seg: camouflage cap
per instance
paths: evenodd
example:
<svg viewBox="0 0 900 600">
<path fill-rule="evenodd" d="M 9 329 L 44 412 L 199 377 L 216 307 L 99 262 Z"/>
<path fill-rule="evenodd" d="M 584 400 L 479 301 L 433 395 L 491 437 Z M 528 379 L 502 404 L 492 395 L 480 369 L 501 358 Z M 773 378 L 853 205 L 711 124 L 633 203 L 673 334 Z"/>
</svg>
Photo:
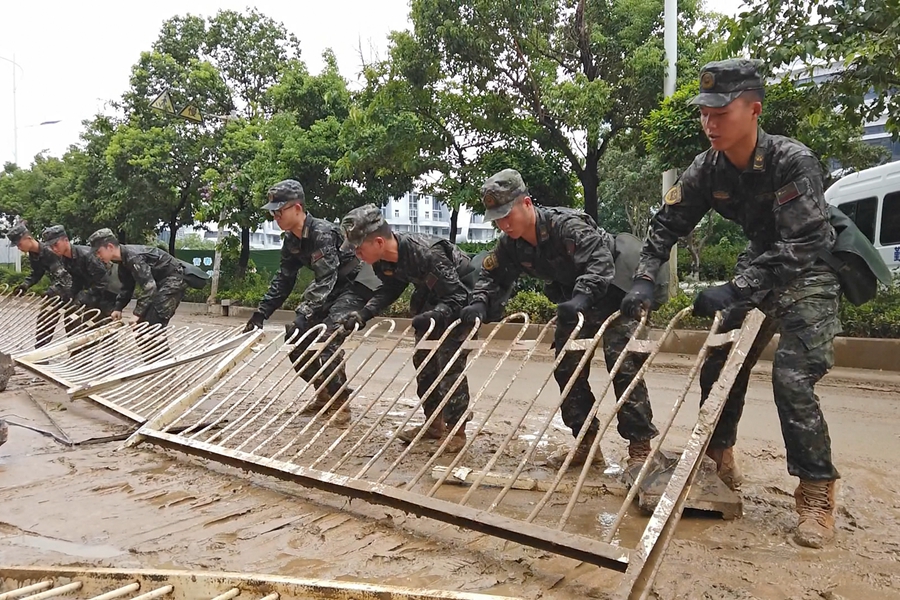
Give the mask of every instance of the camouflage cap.
<svg viewBox="0 0 900 600">
<path fill-rule="evenodd" d="M 364 242 L 367 236 L 381 228 L 385 223 L 383 215 L 380 209 L 373 204 L 368 204 L 351 210 L 341 221 L 341 228 L 345 238 L 342 248 L 356 248 Z"/>
<path fill-rule="evenodd" d="M 486 210 L 484 216 L 486 220 L 493 221 L 507 216 L 512 209 L 515 200 L 528 195 L 528 191 L 519 172 L 513 169 L 504 169 L 487 179 L 481 189 L 482 200 Z"/>
<path fill-rule="evenodd" d="M 17 244 L 26 236 L 30 234 L 25 221 L 17 221 L 8 232 L 6 236 L 11 244 Z"/>
<path fill-rule="evenodd" d="M 732 102 L 746 90 L 764 90 L 764 81 L 760 72 L 764 63 L 760 60 L 738 59 L 727 59 L 729 60 L 711 62 L 705 65 L 701 71 L 699 82 L 700 93 L 689 101 L 689 104 L 717 108 L 725 107 Z"/>
<path fill-rule="evenodd" d="M 304 205 L 305 201 L 305 194 L 302 186 L 297 180 L 288 179 L 277 183 L 270 187 L 267 193 L 267 197 L 268 203 L 263 206 L 262 209 L 272 211 L 282 208 L 285 204 L 296 201 Z"/>
<path fill-rule="evenodd" d="M 61 238 L 68 237 L 67 233 L 62 225 L 53 225 L 44 229 L 42 233 L 42 241 L 46 244 L 52 244 Z"/>
<path fill-rule="evenodd" d="M 90 235 L 87 241 L 91 248 L 95 249 L 108 243 L 111 241 L 118 241 L 112 230 L 108 228 L 103 228 L 96 231 Z"/>
</svg>

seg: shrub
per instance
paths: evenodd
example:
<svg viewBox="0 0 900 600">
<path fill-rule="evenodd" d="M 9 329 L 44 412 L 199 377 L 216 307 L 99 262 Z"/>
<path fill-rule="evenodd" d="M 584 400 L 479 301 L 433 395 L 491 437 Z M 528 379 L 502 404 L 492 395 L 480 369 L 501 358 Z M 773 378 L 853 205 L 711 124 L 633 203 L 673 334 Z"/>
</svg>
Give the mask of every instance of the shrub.
<svg viewBox="0 0 900 600">
<path fill-rule="evenodd" d="M 543 293 L 532 291 L 520 291 L 507 303 L 504 314 L 509 315 L 521 312 L 528 314 L 530 322 L 535 323 L 546 323 L 556 315 L 556 304 L 552 303 Z"/>
</svg>

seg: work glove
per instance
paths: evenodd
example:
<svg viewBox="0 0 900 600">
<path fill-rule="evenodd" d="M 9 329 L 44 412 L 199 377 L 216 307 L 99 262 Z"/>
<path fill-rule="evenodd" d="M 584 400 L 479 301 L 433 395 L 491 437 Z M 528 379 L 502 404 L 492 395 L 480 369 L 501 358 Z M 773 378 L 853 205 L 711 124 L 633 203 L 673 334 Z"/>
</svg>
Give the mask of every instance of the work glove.
<svg viewBox="0 0 900 600">
<path fill-rule="evenodd" d="M 693 315 L 699 317 L 713 317 L 717 311 L 726 308 L 742 298 L 742 295 L 738 289 L 731 281 L 722 285 L 714 286 L 707 289 L 699 293 L 694 302 L 693 309 Z"/>
<path fill-rule="evenodd" d="M 487 305 L 482 302 L 474 302 L 474 303 L 463 308 L 460 313 L 461 322 L 467 325 L 474 325 L 477 318 L 483 323 L 487 320 Z"/>
<path fill-rule="evenodd" d="M 639 277 L 634 279 L 631 289 L 625 296 L 622 301 L 620 308 L 620 312 L 624 315 L 635 320 L 641 319 L 644 312 L 649 311 L 654 297 L 655 283 L 643 277 Z"/>
<path fill-rule="evenodd" d="M 418 333 L 424 333 L 428 328 L 432 319 L 435 321 L 435 330 L 438 330 L 442 328 L 444 324 L 444 318 L 443 314 L 436 311 L 427 311 L 415 316 L 412 320 L 412 325 L 414 330 Z"/>
<path fill-rule="evenodd" d="M 578 319 L 578 314 L 585 311 L 592 304 L 592 296 L 581 293 L 576 293 L 571 299 L 565 302 L 558 304 L 557 309 L 557 314 L 558 322 L 563 323 L 576 323 Z"/>
<path fill-rule="evenodd" d="M 307 316 L 301 313 L 297 313 L 295 320 L 290 324 L 285 325 L 285 343 L 293 339 L 294 344 L 306 330 L 308 326 L 308 321 Z"/>
<path fill-rule="evenodd" d="M 242 332 L 245 333 L 252 331 L 255 329 L 262 329 L 265 318 L 263 314 L 259 311 L 255 311 L 247 322 Z"/>
<path fill-rule="evenodd" d="M 24 284 L 19 284 L 14 290 L 13 295 L 23 295 L 28 291 L 29 287 Z"/>
<path fill-rule="evenodd" d="M 346 331 L 353 332 L 355 325 L 361 330 L 374 315 L 368 308 L 364 307 L 358 311 L 353 311 L 346 315 L 340 322 Z"/>
</svg>

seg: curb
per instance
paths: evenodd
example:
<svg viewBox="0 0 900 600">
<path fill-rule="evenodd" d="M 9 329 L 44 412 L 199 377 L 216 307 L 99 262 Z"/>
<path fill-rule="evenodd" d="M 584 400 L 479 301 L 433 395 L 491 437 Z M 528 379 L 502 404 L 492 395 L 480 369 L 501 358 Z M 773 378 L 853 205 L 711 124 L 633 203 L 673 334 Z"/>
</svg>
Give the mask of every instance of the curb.
<svg viewBox="0 0 900 600">
<path fill-rule="evenodd" d="M 900 372 L 900 339 L 836 337 L 834 345 L 834 367 Z M 707 334 L 703 331 L 683 330 L 675 330 L 667 342 L 663 344 L 661 351 L 665 353 L 696 355 L 702 346 Z M 224 316 L 221 305 L 214 305 L 209 308 L 206 304 L 182 302 L 177 312 L 184 314 L 199 314 L 211 316 Z M 497 327 L 502 327 L 494 338 L 498 340 L 513 340 L 520 329 L 519 325 L 511 324 L 505 325 L 485 324 L 480 331 L 486 336 Z M 241 319 L 248 319 L 256 308 L 233 306 L 229 308 L 228 318 Z M 294 311 L 277 310 L 268 322 L 281 323 L 290 323 L 294 318 Z M 780 335 L 776 334 L 763 352 L 761 360 L 773 361 Z M 539 324 L 528 325 L 522 340 L 535 340 L 543 326 Z M 394 318 L 401 331 L 408 326 L 410 319 L 402 318 Z M 659 339 L 662 332 L 654 329 L 650 335 L 652 339 Z M 547 335 L 544 342 L 549 346 L 553 336 Z"/>
</svg>

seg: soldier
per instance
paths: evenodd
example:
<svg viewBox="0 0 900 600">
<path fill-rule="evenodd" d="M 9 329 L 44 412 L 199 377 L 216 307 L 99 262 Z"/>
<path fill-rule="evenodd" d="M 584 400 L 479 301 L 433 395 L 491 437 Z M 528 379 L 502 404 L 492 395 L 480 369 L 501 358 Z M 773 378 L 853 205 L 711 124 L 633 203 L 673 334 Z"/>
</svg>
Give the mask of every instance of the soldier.
<svg viewBox="0 0 900 600">
<path fill-rule="evenodd" d="M 72 287 L 72 277 L 63 267 L 59 258 L 45 245 L 33 238 L 24 221 L 19 221 L 7 232 L 7 237 L 11 243 L 16 245 L 21 252 L 27 253 L 31 271 L 24 281 L 14 289 L 14 293 L 23 294 L 40 281 L 46 273 L 51 282 L 45 295 L 49 297 L 57 297 L 64 301 L 69 300 L 68 293 Z M 43 306 L 37 319 L 36 348 L 44 346 L 51 341 L 55 327 L 59 319 L 56 305 Z"/>
<path fill-rule="evenodd" d="M 629 284 L 630 276 L 616 278 L 615 237 L 601 229 L 586 213 L 569 209 L 540 207 L 534 204 L 519 172 L 507 168 L 486 180 L 481 190 L 487 219 L 494 221 L 503 232 L 493 252 L 484 261 L 471 304 L 461 312 L 465 322 L 474 322 L 476 317 L 484 321 L 491 311 L 499 312 L 496 301 L 523 272 L 546 281 L 545 292 L 549 299 L 557 303 L 557 325 L 554 342 L 556 355 L 563 351 L 566 341 L 576 325 L 578 313 L 583 313 L 585 321 L 578 338 L 592 338 L 606 319 L 616 312 Z M 639 464 L 645 460 L 650 450 L 650 440 L 659 434 L 652 422 L 652 411 L 645 384 L 641 380 L 618 412 L 618 433 L 628 441 L 629 464 Z M 588 360 L 561 406 L 562 419 L 575 437 L 579 434 L 595 401 L 589 382 L 590 364 Z M 637 328 L 637 320 L 619 316 L 610 324 L 603 337 L 604 354 L 608 371 L 612 367 Z M 613 382 L 617 396 L 621 397 L 644 360 L 631 354 L 623 363 Z M 581 352 L 567 352 L 554 374 L 561 391 L 572 376 L 582 356 Z M 573 457 L 572 466 L 584 465 L 600 425 L 595 417 L 588 426 L 588 431 Z M 559 468 L 569 450 L 562 450 L 551 457 L 550 464 Z M 595 454 L 594 464 L 604 465 L 602 453 Z"/>
<path fill-rule="evenodd" d="M 421 340 L 433 320 L 435 324 L 429 339 L 439 339 L 449 325 L 458 318 L 460 310 L 468 304 L 469 291 L 459 278 L 471 270 L 469 257 L 447 240 L 430 235 L 394 233 L 378 207 L 370 204 L 353 210 L 342 219 L 341 225 L 349 247 L 353 248 L 360 259 L 371 265 L 382 284 L 365 306 L 347 316 L 345 326 L 351 330 L 355 324 L 361 327 L 399 298 L 411 283 L 415 289 L 410 305 L 417 344 Z M 469 393 L 467 379 L 463 377 L 440 413 L 425 432 L 423 438 L 443 441 L 469 407 Z M 432 358 L 417 375 L 417 395 L 423 398 L 442 370 L 448 365 L 467 334 L 458 326 L 443 342 Z M 444 376 L 424 400 L 423 407 L 426 418 L 431 416 L 464 370 L 469 351 L 461 351 Z M 460 452 L 466 441 L 464 424 L 450 440 L 445 450 L 450 453 Z M 405 430 L 397 437 L 402 441 L 410 444 L 423 427 L 413 427 Z M 418 370 L 430 352 L 420 349 L 414 353 L 413 362 Z"/>
<path fill-rule="evenodd" d="M 71 276 L 72 281 L 70 289 L 66 291 L 66 297 L 74 299 L 77 304 L 100 311 L 102 317 L 109 317 L 115 309 L 116 296 L 110 289 L 111 284 L 108 270 L 93 253 L 89 247 L 71 244 L 65 229 L 60 224 L 46 228 L 42 233 L 42 242 L 60 257 L 63 267 Z"/>
<path fill-rule="evenodd" d="M 281 264 L 258 308 L 247 322 L 245 331 L 262 328 L 263 324 L 284 302 L 293 290 L 299 270 L 305 266 L 315 274 L 315 280 L 309 284 L 296 311 L 295 320 L 286 332 L 286 340 L 293 335 L 296 340 L 310 327 L 320 323 L 326 324 L 325 336 L 331 336 L 346 315 L 363 307 L 371 296 L 371 288 L 376 286 L 370 268 L 367 275 L 352 250 L 342 249 L 343 239 L 337 226 L 324 220 L 313 217 L 305 208 L 305 195 L 302 185 L 294 180 L 284 180 L 272 186 L 268 191 L 268 203 L 261 208 L 268 211 L 285 234 L 281 252 Z M 340 353 L 314 384 L 317 388 L 334 370 L 334 365 L 340 365 L 336 374 L 324 389 L 320 390 L 315 401 L 306 407 L 301 414 L 315 414 L 337 395 L 347 380 Z M 338 350 L 341 340 L 337 338 L 323 350 L 318 359 L 305 370 L 300 370 L 306 360 L 301 358 L 312 340 L 312 336 L 294 349 L 290 355 L 296 369 L 306 381 L 312 381 L 315 374 Z M 351 415 L 348 400 L 352 391 L 346 387 L 329 408 L 329 412 L 337 412 L 332 422 L 339 425 L 349 422 Z"/>
<path fill-rule="evenodd" d="M 115 301 L 114 310 L 110 316 L 115 320 L 120 320 L 124 309 L 132 300 L 136 284 L 141 286 L 142 294 L 138 299 L 133 313 L 136 321 L 166 327 L 173 316 L 184 295 L 186 288 L 182 265 L 168 253 L 158 248 L 140 245 L 130 245 L 120 244 L 113 232 L 106 227 L 91 234 L 88 241 L 97 257 L 105 264 L 119 263 L 118 275 L 123 287 Z"/>
<path fill-rule="evenodd" d="M 813 386 L 833 367 L 833 337 L 842 330 L 838 315 L 840 284 L 835 272 L 822 258 L 835 244 L 835 231 L 830 222 L 823 194 L 823 173 L 818 159 L 807 147 L 793 139 L 765 133 L 758 125 L 764 97 L 764 82 L 759 71 L 760 61 L 734 59 L 706 64 L 700 75 L 700 93 L 689 102 L 700 107 L 701 123 L 712 147 L 698 156 L 666 195 L 664 205 L 653 218 L 632 289 L 622 303 L 622 312 L 636 316 L 645 308 L 659 266 L 678 239 L 688 235 L 710 209 L 740 224 L 750 243 L 737 263 L 733 280 L 702 291 L 694 301 L 694 314 L 706 317 L 724 309 L 724 329 L 737 329 L 753 305 L 768 315 L 730 393 L 706 453 L 716 461 L 723 480 L 735 487 L 741 482 L 732 454 L 751 369 L 777 329 L 781 334 L 773 363 L 772 384 L 786 447 L 788 472 L 800 479 L 795 495 L 799 523 L 793 538 L 800 544 L 818 549 L 834 538 L 835 481 L 840 477 L 833 464 L 828 429 Z M 728 354 L 728 347 L 711 351 L 701 373 L 701 404 L 707 398 Z"/>
</svg>

